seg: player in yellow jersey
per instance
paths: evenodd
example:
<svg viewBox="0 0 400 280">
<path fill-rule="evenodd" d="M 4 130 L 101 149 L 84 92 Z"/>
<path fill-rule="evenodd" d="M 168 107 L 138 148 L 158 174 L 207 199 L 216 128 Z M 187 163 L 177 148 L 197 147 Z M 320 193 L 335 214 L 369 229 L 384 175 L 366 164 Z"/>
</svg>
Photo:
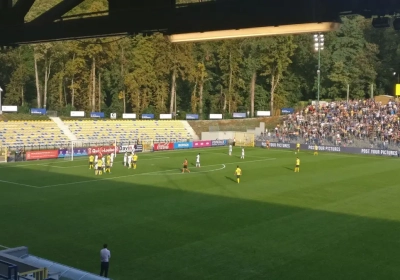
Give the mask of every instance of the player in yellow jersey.
<svg viewBox="0 0 400 280">
<path fill-rule="evenodd" d="M 110 154 L 107 154 L 106 157 L 106 162 L 110 161 L 111 163 L 111 158 Z"/>
<path fill-rule="evenodd" d="M 316 144 L 314 147 L 314 156 L 317 155 L 318 155 L 318 147 Z"/>
<path fill-rule="evenodd" d="M 236 169 L 234 174 L 235 174 L 237 179 L 237 183 L 240 183 L 240 178 L 242 174 L 242 170 L 240 169 L 239 164 Z"/>
<path fill-rule="evenodd" d="M 136 153 L 133 155 L 133 169 L 137 169 L 136 168 L 138 157 Z"/>
<path fill-rule="evenodd" d="M 299 153 L 300 151 L 300 145 L 298 142 L 296 145 L 296 153 Z"/>
<path fill-rule="evenodd" d="M 95 156 L 91 155 L 89 157 L 89 169 L 95 168 L 94 167 L 94 157 Z"/>
<path fill-rule="evenodd" d="M 296 163 L 294 172 L 299 172 L 300 170 L 300 160 L 297 156 L 296 161 Z"/>
<path fill-rule="evenodd" d="M 95 175 L 102 175 L 103 171 L 103 164 L 102 159 L 99 158 L 97 162 L 97 170 L 95 171 Z"/>
<path fill-rule="evenodd" d="M 111 159 L 108 155 L 106 162 L 106 166 L 105 173 L 111 173 Z"/>
</svg>

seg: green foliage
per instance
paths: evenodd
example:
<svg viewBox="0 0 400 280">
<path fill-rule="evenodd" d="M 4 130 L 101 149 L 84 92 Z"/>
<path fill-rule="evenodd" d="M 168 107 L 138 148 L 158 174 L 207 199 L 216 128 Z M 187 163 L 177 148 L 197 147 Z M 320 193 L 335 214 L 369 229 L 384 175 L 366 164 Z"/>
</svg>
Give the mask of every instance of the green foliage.
<svg viewBox="0 0 400 280">
<path fill-rule="evenodd" d="M 150 36 L 138 35 L 133 37 L 97 39 L 49 43 L 23 47 L 8 51 L 0 51 L 0 84 L 5 89 L 3 101 L 11 105 L 41 107 L 62 112 L 70 108 L 87 111 L 100 110 L 109 113 L 133 112 L 139 114 L 146 112 L 157 113 L 173 112 L 176 100 L 177 111 L 196 113 L 203 117 L 210 113 L 231 114 L 239 110 L 245 111 L 278 109 L 288 106 L 295 106 L 300 101 L 315 100 L 317 95 L 317 74 L 318 54 L 313 51 L 312 34 L 281 36 L 182 44 L 171 44 L 161 33 Z M 395 80 L 392 72 L 400 72 L 400 33 L 392 30 L 372 30 L 369 20 L 358 16 L 343 18 L 342 27 L 337 31 L 325 35 L 325 48 L 321 53 L 321 98 L 345 99 L 348 85 L 350 89 L 350 98 L 370 97 L 371 84 L 375 89 L 375 93 L 391 94 Z M 87 0 L 68 14 L 106 10 L 107 1 Z M 58 0 L 37 1 L 26 19 L 31 20 L 45 10 L 57 4 Z"/>
</svg>

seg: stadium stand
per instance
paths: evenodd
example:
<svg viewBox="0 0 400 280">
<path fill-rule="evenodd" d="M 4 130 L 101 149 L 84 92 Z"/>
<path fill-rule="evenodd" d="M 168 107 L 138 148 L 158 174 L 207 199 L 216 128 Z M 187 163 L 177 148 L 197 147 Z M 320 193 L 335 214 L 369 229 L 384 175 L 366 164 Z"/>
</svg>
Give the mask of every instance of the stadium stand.
<svg viewBox="0 0 400 280">
<path fill-rule="evenodd" d="M 138 120 L 135 121 L 127 120 L 74 120 L 74 121 L 66 120 L 64 122 L 71 131 L 76 136 L 78 140 L 84 140 L 88 141 L 93 140 L 106 140 L 115 139 L 119 142 L 134 141 L 139 139 L 142 141 L 152 141 L 156 142 L 173 141 L 171 142 L 187 141 L 187 139 L 192 139 L 192 135 L 184 125 L 182 121 L 167 120 L 169 121 L 145 120 L 144 121 Z"/>
<path fill-rule="evenodd" d="M 400 146 L 400 133 L 399 110 L 400 102 L 392 100 L 385 102 L 370 99 L 372 100 L 361 100 L 346 102 L 330 102 L 325 106 L 321 106 L 320 112 L 318 113 L 315 106 L 308 106 L 302 110 L 294 114 L 287 116 L 282 124 L 276 126 L 273 131 L 268 131 L 257 140 L 269 140 L 290 143 L 298 142 L 299 143 L 342 146 L 349 146 L 375 148 L 389 148 L 398 149 Z"/>
<path fill-rule="evenodd" d="M 18 270 L 18 275 L 22 275 L 27 277 L 19 277 L 20 280 L 24 279 L 31 280 L 33 279 L 38 280 L 50 280 L 54 279 L 63 280 L 102 280 L 109 279 L 100 276 L 54 262 L 29 254 L 29 251 L 27 247 L 18 247 L 0 251 L 0 259 L 5 263 L 15 264 Z M 2 267 L 0 262 L 0 275 L 6 275 L 7 271 L 6 267 Z M 39 276 L 40 271 L 45 271 L 46 276 L 44 278 L 42 272 Z M 5 279 L 10 279 L 8 278 L 2 278 Z"/>
<path fill-rule="evenodd" d="M 29 146 L 36 146 L 55 145 L 69 140 L 67 136 L 63 132 L 57 125 L 56 123 L 50 120 L 44 121 L 4 121 L 0 123 L 0 146 L 7 146 L 11 148 L 17 148 Z"/>
</svg>

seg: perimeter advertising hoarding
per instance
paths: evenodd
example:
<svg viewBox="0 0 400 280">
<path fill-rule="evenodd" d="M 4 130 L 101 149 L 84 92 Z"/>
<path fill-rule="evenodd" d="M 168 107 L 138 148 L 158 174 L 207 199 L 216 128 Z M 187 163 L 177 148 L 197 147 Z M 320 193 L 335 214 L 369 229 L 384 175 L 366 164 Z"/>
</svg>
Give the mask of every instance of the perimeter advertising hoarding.
<svg viewBox="0 0 400 280">
<path fill-rule="evenodd" d="M 142 114 L 141 118 L 144 119 L 154 119 L 154 114 Z"/>
<path fill-rule="evenodd" d="M 228 143 L 228 141 L 226 140 L 212 140 L 211 142 L 211 146 L 226 146 Z"/>
<path fill-rule="evenodd" d="M 136 145 L 125 145 L 119 146 L 118 152 L 121 153 L 130 152 L 134 151 L 135 152 L 143 152 L 143 146 L 142 144 L 138 144 Z"/>
<path fill-rule="evenodd" d="M 59 150 L 40 150 L 38 151 L 27 151 L 26 154 L 26 160 L 32 160 L 49 159 L 54 159 L 58 158 Z"/>
<path fill-rule="evenodd" d="M 186 120 L 197 120 L 199 119 L 199 115 L 197 114 L 186 114 Z"/>
<path fill-rule="evenodd" d="M 102 112 L 91 112 L 91 113 L 90 117 L 93 118 L 104 118 L 105 116 L 106 115 Z"/>
<path fill-rule="evenodd" d="M 200 141 L 193 141 L 193 148 L 198 148 L 209 147 L 213 146 L 211 144 L 211 140 L 204 140 Z"/>
<path fill-rule="evenodd" d="M 72 156 L 77 157 L 84 156 L 88 156 L 88 149 L 86 148 L 74 148 L 74 155 Z M 70 154 L 70 149 L 59 149 L 58 158 L 65 158 L 65 156 Z"/>
<path fill-rule="evenodd" d="M 174 150 L 174 143 L 155 143 L 153 148 L 155 152 L 156 151 L 173 150 Z"/>
<path fill-rule="evenodd" d="M 188 149 L 193 148 L 193 143 L 191 142 L 175 142 L 174 145 L 174 150 L 177 149 Z"/>
<path fill-rule="evenodd" d="M 246 113 L 233 113 L 233 118 L 246 118 Z"/>
<path fill-rule="evenodd" d="M 318 151 L 322 151 L 338 153 L 361 154 L 369 155 L 382 156 L 399 157 L 400 155 L 399 151 L 382 149 L 359 148 L 353 147 L 348 147 L 330 146 L 320 145 L 318 147 Z M 274 142 L 270 142 L 270 148 L 290 149 L 294 150 L 296 148 L 296 144 L 280 143 Z M 307 150 L 314 151 L 316 145 L 301 144 L 301 150 Z M 261 147 L 265 147 L 267 142 L 262 141 L 256 141 L 256 146 Z"/>
<path fill-rule="evenodd" d="M 119 147 L 109 146 L 100 146 L 96 147 L 93 147 L 87 148 L 87 154 L 89 155 L 93 155 L 101 153 L 104 154 L 118 153 L 119 151 Z"/>
<path fill-rule="evenodd" d="M 31 114 L 42 115 L 46 115 L 46 109 L 36 108 L 31 108 Z"/>
</svg>

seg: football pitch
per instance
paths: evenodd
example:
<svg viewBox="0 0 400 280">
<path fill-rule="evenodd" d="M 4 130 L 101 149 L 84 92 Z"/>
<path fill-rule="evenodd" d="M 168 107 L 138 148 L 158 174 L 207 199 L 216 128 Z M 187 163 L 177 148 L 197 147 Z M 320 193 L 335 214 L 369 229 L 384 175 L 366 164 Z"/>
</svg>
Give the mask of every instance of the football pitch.
<svg viewBox="0 0 400 280">
<path fill-rule="evenodd" d="M 109 277 L 116 280 L 139 279 L 147 280 L 164 279 L 228 279 L 398 279 L 400 274 L 400 207 L 399 158 L 348 155 L 325 153 L 314 156 L 312 151 L 300 152 L 301 165 L 300 173 L 293 173 L 296 156 L 293 151 L 247 148 L 245 159 L 240 160 L 240 148 L 234 148 L 233 156 L 227 156 L 228 147 L 138 154 L 138 166 L 135 171 L 122 166 L 123 155 L 117 155 L 111 174 L 96 175 L 88 167 L 87 159 L 25 162 L 0 165 L 0 246 L 11 247 L 28 246 L 32 254 L 97 274 L 100 268 L 99 252 L 103 243 L 108 243 L 111 254 Z M 191 174 L 181 174 L 182 161 L 187 157 Z M 240 165 L 243 174 L 239 185 L 234 176 L 236 165 Z M 197 152 L 201 154 L 201 168 L 194 168 Z"/>
</svg>

